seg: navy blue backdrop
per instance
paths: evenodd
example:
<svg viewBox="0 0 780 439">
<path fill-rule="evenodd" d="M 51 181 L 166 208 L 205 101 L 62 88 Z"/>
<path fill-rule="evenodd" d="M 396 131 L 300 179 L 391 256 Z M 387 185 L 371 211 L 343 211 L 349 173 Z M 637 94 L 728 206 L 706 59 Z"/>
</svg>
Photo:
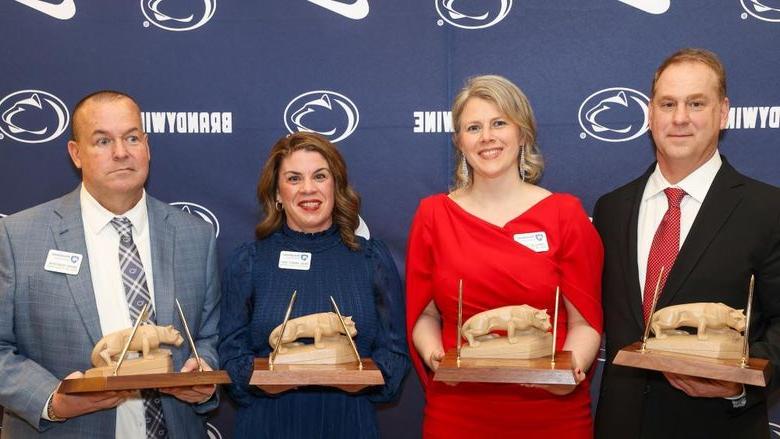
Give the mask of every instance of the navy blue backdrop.
<svg viewBox="0 0 780 439">
<path fill-rule="evenodd" d="M 780 136 L 780 50 L 780 0 L 725 0 L 702 2 L 675 0 L 394 0 L 277 0 L 255 1 L 189 0 L 92 1 L 82 0 L 14 0 L 0 3 L 0 214 L 7 215 L 69 192 L 79 180 L 66 154 L 68 111 L 80 97 L 99 88 L 125 90 L 141 102 L 153 156 L 149 192 L 215 224 L 222 264 L 238 244 L 251 239 L 258 212 L 254 189 L 261 164 L 275 140 L 289 131 L 310 130 L 326 133 L 340 148 L 348 162 L 351 180 L 363 198 L 362 214 L 372 234 L 386 241 L 403 271 L 407 229 L 420 197 L 447 190 L 452 164 L 450 101 L 468 76 L 487 73 L 504 74 L 528 94 L 539 122 L 539 141 L 548 166 L 542 184 L 551 190 L 574 193 L 589 211 L 598 196 L 639 175 L 654 158 L 646 128 L 646 104 L 652 72 L 664 57 L 681 46 L 705 46 L 719 53 L 727 67 L 732 111 L 720 149 L 741 172 L 780 185 L 778 143 Z M 423 398 L 416 376 L 408 378 L 400 402 L 379 411 L 382 430 L 388 438 L 419 436 Z M 213 437 L 231 437 L 232 407 L 226 401 L 211 422 Z M 780 421 L 780 407 L 774 406 L 773 418 Z"/>
</svg>

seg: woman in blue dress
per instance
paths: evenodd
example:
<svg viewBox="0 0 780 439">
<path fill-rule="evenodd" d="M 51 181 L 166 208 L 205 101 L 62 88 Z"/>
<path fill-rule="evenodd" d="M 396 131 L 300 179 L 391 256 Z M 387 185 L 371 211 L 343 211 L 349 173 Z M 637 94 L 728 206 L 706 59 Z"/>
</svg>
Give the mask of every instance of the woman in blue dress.
<svg viewBox="0 0 780 439">
<path fill-rule="evenodd" d="M 409 367 L 405 336 L 403 292 L 399 275 L 389 251 L 381 241 L 356 236 L 360 198 L 348 184 L 345 162 L 337 150 L 325 137 L 311 133 L 295 133 L 281 139 L 273 147 L 258 183 L 257 193 L 266 217 L 256 226 L 256 241 L 244 244 L 237 249 L 224 273 L 219 353 L 223 368 L 228 371 L 233 383 L 227 390 L 237 404 L 235 437 L 272 438 L 370 438 L 379 437 L 374 405 L 394 398 Z M 272 330 L 282 322 L 291 294 L 296 289 L 298 295 L 290 318 L 333 310 L 329 297 L 333 296 L 343 316 L 351 316 L 357 327 L 356 345 L 361 357 L 371 357 L 382 373 L 386 384 L 353 394 L 326 387 L 303 387 L 276 395 L 268 394 L 249 384 L 254 357 L 268 357 L 271 351 L 268 339 Z M 305 263 L 293 263 L 294 258 Z"/>
</svg>

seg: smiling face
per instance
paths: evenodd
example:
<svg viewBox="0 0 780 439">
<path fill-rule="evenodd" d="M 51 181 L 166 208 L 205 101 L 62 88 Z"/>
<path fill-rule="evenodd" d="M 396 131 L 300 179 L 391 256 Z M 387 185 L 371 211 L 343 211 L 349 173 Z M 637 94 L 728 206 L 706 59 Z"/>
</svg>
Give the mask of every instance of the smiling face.
<svg viewBox="0 0 780 439">
<path fill-rule="evenodd" d="M 320 153 L 312 151 L 298 150 L 282 160 L 279 168 L 277 201 L 282 203 L 288 227 L 296 231 L 308 233 L 320 232 L 329 228 L 333 221 L 332 217 L 334 205 L 334 181 L 333 176 L 326 160 Z"/>
<path fill-rule="evenodd" d="M 141 198 L 149 170 L 150 153 L 146 135 L 142 128 L 139 108 L 129 99 L 120 97 L 114 99 L 92 100 L 85 102 L 74 116 L 74 140 L 68 141 L 68 150 L 73 162 L 77 168 L 81 169 L 84 187 L 102 205 L 112 211 L 116 210 L 114 206 L 132 207 Z M 114 212 L 120 214 L 125 212 Z"/>
<path fill-rule="evenodd" d="M 725 127 L 728 117 L 729 103 L 727 98 L 719 96 L 717 76 L 713 70 L 700 62 L 681 62 L 667 67 L 658 78 L 649 110 L 649 125 L 656 148 L 656 154 L 660 169 L 667 179 L 675 183 L 694 171 L 712 157 L 717 147 L 719 132 Z"/>
<path fill-rule="evenodd" d="M 518 158 L 522 137 L 519 127 L 504 115 L 494 103 L 477 97 L 472 97 L 465 103 L 459 122 L 459 129 L 456 139 L 458 147 L 473 170 L 475 179 L 482 178 L 495 178 L 510 175 L 519 179 Z"/>
</svg>

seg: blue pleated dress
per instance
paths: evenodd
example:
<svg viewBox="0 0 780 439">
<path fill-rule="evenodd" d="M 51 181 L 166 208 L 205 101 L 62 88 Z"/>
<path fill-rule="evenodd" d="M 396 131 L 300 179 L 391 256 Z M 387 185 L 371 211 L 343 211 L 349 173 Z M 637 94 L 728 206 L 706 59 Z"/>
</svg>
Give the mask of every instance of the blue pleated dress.
<svg viewBox="0 0 780 439">
<path fill-rule="evenodd" d="M 309 234 L 296 232 L 285 226 L 265 239 L 244 244 L 237 249 L 223 275 L 219 354 L 222 368 L 228 371 L 234 384 L 228 386 L 229 394 L 238 406 L 234 434 L 236 438 L 379 438 L 374 404 L 392 400 L 399 391 L 400 385 L 409 368 L 405 336 L 404 297 L 401 282 L 393 260 L 385 245 L 381 241 L 359 239 L 360 250 L 352 251 L 344 245 L 335 225 L 323 232 Z M 336 389 L 321 387 L 304 387 L 274 396 L 248 385 L 254 357 L 268 357 L 271 351 L 268 341 L 269 333 L 282 322 L 293 289 L 298 292 L 291 318 L 314 313 L 333 311 L 329 296 L 334 297 L 343 315 L 352 316 L 357 325 L 356 345 L 361 356 L 372 358 L 382 372 L 386 384 L 357 394 L 349 394 Z M 278 267 L 282 251 L 310 253 L 311 263 L 308 270 L 297 270 Z"/>
</svg>

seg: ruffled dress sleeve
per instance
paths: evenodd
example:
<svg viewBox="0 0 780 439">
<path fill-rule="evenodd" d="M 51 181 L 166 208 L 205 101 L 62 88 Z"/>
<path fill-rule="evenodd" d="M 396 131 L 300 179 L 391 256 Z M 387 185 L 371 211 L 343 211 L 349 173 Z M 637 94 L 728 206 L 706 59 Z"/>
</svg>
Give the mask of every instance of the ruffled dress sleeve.
<svg viewBox="0 0 780 439">
<path fill-rule="evenodd" d="M 250 341 L 250 327 L 254 304 L 253 265 L 256 249 L 254 243 L 246 243 L 236 250 L 224 272 L 222 283 L 221 317 L 219 325 L 219 343 L 218 350 L 222 369 L 227 370 L 233 384 L 227 386 L 228 394 L 240 405 L 250 405 L 254 392 L 249 383 L 253 367 L 254 353 L 251 348 Z"/>
<path fill-rule="evenodd" d="M 561 291 L 568 301 L 574 305 L 590 326 L 600 333 L 603 329 L 603 318 L 601 302 L 601 284 L 604 254 L 602 242 L 595 228 L 592 224 L 578 199 L 569 195 L 569 201 L 561 210 L 561 251 L 558 262 L 560 273 Z"/>
<path fill-rule="evenodd" d="M 432 276 L 434 267 L 431 232 L 432 226 L 432 213 L 427 199 L 421 202 L 413 220 L 408 240 L 406 264 L 406 330 L 410 356 L 423 388 L 427 387 L 433 375 L 431 371 L 427 369 L 416 349 L 413 342 L 412 331 L 421 313 L 433 298 L 433 281 Z"/>
<path fill-rule="evenodd" d="M 406 341 L 405 330 L 404 298 L 401 280 L 392 256 L 384 243 L 375 239 L 367 242 L 366 252 L 372 265 L 373 284 L 379 330 L 375 339 L 372 351 L 372 358 L 382 372 L 386 384 L 371 392 L 369 399 L 373 402 L 381 403 L 390 401 L 398 395 L 403 380 L 409 369 L 409 358 Z"/>
</svg>

